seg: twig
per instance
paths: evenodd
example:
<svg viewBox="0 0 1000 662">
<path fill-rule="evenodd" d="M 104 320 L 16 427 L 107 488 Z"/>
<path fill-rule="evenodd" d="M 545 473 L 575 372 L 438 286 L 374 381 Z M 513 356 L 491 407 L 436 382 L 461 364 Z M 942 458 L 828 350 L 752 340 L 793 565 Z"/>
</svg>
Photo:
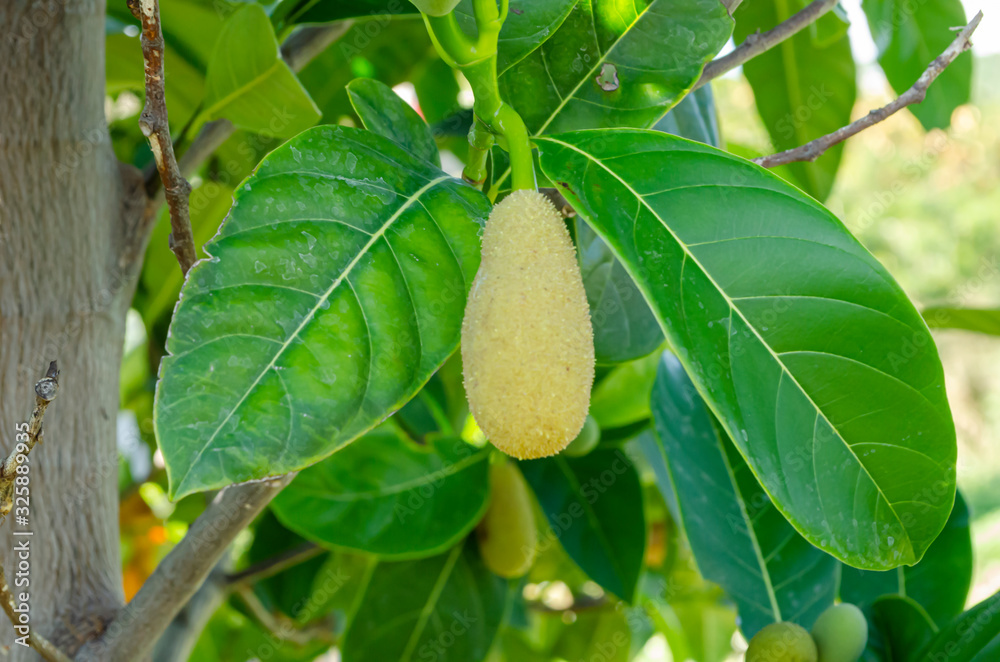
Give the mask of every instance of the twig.
<svg viewBox="0 0 1000 662">
<path fill-rule="evenodd" d="M 967 26 L 963 28 L 954 41 L 928 67 L 912 87 L 890 103 L 878 109 L 870 111 L 866 116 L 855 121 L 848 125 L 796 148 L 770 155 L 753 159 L 756 164 L 769 168 L 794 162 L 814 161 L 829 148 L 884 120 L 905 107 L 922 102 L 931 83 L 962 53 L 971 47 L 970 38 L 984 16 L 980 10 Z"/>
<path fill-rule="evenodd" d="M 754 58 L 793 36 L 816 21 L 835 7 L 839 0 L 815 0 L 798 12 L 767 32 L 751 34 L 736 48 L 731 52 L 710 62 L 706 65 L 700 78 L 693 89 L 698 89 L 718 77 Z"/>
<path fill-rule="evenodd" d="M 223 581 L 230 586 L 251 584 L 276 575 L 291 567 L 295 566 L 322 554 L 325 550 L 311 542 L 307 542 L 278 555 L 258 562 L 241 571 L 226 575 Z"/>
<path fill-rule="evenodd" d="M 42 438 L 42 419 L 47 408 L 57 395 L 59 370 L 56 361 L 51 361 L 45 377 L 35 384 L 36 402 L 27 426 L 27 431 L 18 433 L 19 440 L 11 453 L 0 468 L 0 523 L 12 509 L 15 481 L 18 474 L 17 468 L 27 460 L 27 455 Z M 21 622 L 25 613 L 17 611 L 14 597 L 10 590 L 2 566 L 0 566 L 0 605 L 9 618 L 15 631 L 19 635 L 46 660 L 50 662 L 70 662 L 70 658 L 44 637 Z M 21 434 L 25 435 L 24 441 L 19 439 Z"/>
<path fill-rule="evenodd" d="M 128 0 L 128 6 L 133 15 L 141 22 L 141 43 L 144 61 L 145 83 L 145 104 L 139 119 L 139 127 L 149 143 L 164 190 L 165 198 L 169 208 L 172 231 L 170 238 L 170 247 L 176 256 L 182 272 L 186 274 L 196 260 L 196 255 L 189 208 L 190 185 L 179 170 L 171 141 L 165 96 L 164 73 L 164 41 L 161 27 L 158 0 Z"/>
<path fill-rule="evenodd" d="M 187 534 L 161 562 L 136 595 L 115 617 L 101 638 L 86 645 L 76 656 L 76 662 L 128 662 L 147 658 L 156 641 L 205 580 L 234 538 L 257 516 L 270 500 L 294 478 L 294 473 L 274 478 L 231 486 L 221 491 L 209 506 L 192 524 Z"/>
<path fill-rule="evenodd" d="M 43 636 L 31 629 L 24 635 L 29 646 L 34 649 L 41 657 L 49 662 L 71 662 L 71 659 Z M 16 633 L 20 634 L 17 628 L 26 626 L 19 625 L 22 614 L 16 611 L 14 599 L 9 587 L 2 567 L 0 567 L 0 605 L 11 621 Z"/>
<path fill-rule="evenodd" d="M 18 442 L 0 467 L 0 525 L 13 508 L 14 488 L 19 466 L 27 460 L 27 455 L 43 437 L 42 420 L 47 407 L 57 397 L 59 371 L 56 361 L 51 361 L 45 377 L 38 381 L 35 386 L 36 402 L 25 431 L 19 431 L 17 438 Z"/>
<path fill-rule="evenodd" d="M 265 628 L 281 641 L 288 641 L 296 645 L 304 646 L 330 633 L 331 628 L 327 627 L 309 628 L 299 628 L 293 620 L 279 614 L 274 614 L 266 608 L 250 587 L 241 587 L 236 592 L 253 615 Z"/>
</svg>

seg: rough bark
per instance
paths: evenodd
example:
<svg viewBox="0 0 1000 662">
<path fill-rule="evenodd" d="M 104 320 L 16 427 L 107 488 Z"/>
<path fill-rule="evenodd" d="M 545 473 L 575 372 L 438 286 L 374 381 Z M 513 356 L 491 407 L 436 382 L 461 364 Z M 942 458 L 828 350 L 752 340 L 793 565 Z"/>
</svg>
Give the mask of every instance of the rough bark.
<svg viewBox="0 0 1000 662">
<path fill-rule="evenodd" d="M 31 502 L 30 537 L 30 625 L 69 653 L 100 632 L 123 602 L 118 531 L 116 429 L 119 372 L 125 315 L 134 284 L 134 266 L 122 263 L 121 255 L 137 253 L 122 228 L 134 227 L 141 205 L 135 172 L 120 168 L 113 155 L 104 115 L 104 0 L 0 0 L 0 448 L 5 454 L 13 444 L 16 423 L 26 420 L 33 402 L 32 386 L 50 360 L 58 359 L 62 373 L 60 398 L 46 415 L 44 440 L 31 456 L 30 492 Z M 0 528 L 0 561 L 12 569 L 12 521 Z M 13 644 L 11 660 L 37 660 L 35 653 Z M 11 644 L 14 635 L 8 623 L 0 623 L 0 643 Z"/>
</svg>

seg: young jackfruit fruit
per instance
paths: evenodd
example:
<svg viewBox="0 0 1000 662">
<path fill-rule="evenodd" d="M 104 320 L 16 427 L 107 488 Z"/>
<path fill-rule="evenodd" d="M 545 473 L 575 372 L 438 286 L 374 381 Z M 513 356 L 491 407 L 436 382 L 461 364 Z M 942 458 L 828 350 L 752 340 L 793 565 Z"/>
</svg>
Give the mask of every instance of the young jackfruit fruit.
<svg viewBox="0 0 1000 662">
<path fill-rule="evenodd" d="M 817 646 L 819 662 L 857 662 L 866 648 L 868 637 L 868 623 L 862 611 L 853 604 L 844 603 L 828 607 L 819 617 L 812 628 L 811 634 Z"/>
<path fill-rule="evenodd" d="M 505 578 L 516 578 L 524 575 L 533 565 L 537 551 L 537 533 L 527 483 L 514 462 L 503 461 L 490 467 L 490 478 L 491 494 L 489 507 L 477 528 L 477 538 L 484 563 L 491 572 Z"/>
<path fill-rule="evenodd" d="M 500 450 L 521 460 L 553 455 L 567 446 L 582 429 L 587 415 L 594 372 L 593 334 L 588 304 L 573 245 L 560 214 L 545 196 L 536 191 L 515 191 L 494 208 L 483 233 L 481 265 L 471 289 L 462 328 L 462 352 L 466 390 L 471 410 L 483 434 Z"/>
<path fill-rule="evenodd" d="M 800 626 L 790 622 L 780 622 L 770 624 L 762 629 L 750 640 L 744 662 L 817 662 L 818 655 L 816 646 L 809 632 Z"/>
</svg>

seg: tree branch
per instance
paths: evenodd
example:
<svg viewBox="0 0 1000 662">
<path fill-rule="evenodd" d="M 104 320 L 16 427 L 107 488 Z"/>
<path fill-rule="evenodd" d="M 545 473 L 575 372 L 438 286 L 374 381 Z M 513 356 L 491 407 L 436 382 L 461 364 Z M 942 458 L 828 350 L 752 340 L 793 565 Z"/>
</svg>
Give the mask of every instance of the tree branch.
<svg viewBox="0 0 1000 662">
<path fill-rule="evenodd" d="M 35 384 L 36 403 L 24 432 L 19 426 L 16 446 L 0 467 L 0 524 L 12 509 L 16 477 L 24 472 L 18 472 L 18 468 L 27 460 L 27 455 L 42 438 L 42 422 L 46 409 L 58 394 L 58 381 L 59 371 L 56 361 L 51 361 L 45 377 Z M 70 662 L 70 658 L 44 637 L 33 630 L 22 619 L 27 612 L 18 610 L 2 567 L 0 565 L 0 605 L 9 618 L 15 631 L 19 635 L 48 662 Z"/>
<path fill-rule="evenodd" d="M 187 534 L 161 562 L 129 604 L 120 610 L 101 638 L 86 645 L 75 658 L 79 662 L 129 662 L 146 658 L 152 650 L 156 641 L 205 580 L 236 535 L 254 519 L 272 498 L 294 478 L 295 473 L 264 480 L 231 486 L 221 491 L 205 511 L 192 524 Z"/>
<path fill-rule="evenodd" d="M 839 0 L 814 0 L 813 2 L 769 31 L 749 35 L 738 47 L 728 54 L 709 62 L 704 69 L 701 77 L 692 89 L 698 89 L 714 79 L 741 65 L 793 36 L 816 21 L 835 7 Z"/>
<path fill-rule="evenodd" d="M 182 271 L 185 275 L 196 260 L 196 255 L 189 208 L 190 185 L 181 173 L 178 167 L 171 140 L 165 96 L 164 73 L 164 41 L 161 27 L 158 0 L 128 0 L 128 6 L 133 15 L 141 22 L 141 42 L 144 62 L 145 82 L 145 104 L 139 119 L 139 127 L 149 143 L 164 190 L 164 195 L 169 207 L 172 232 L 170 236 L 170 247 L 176 256 Z"/>
<path fill-rule="evenodd" d="M 870 111 L 867 115 L 836 131 L 809 142 L 799 147 L 771 155 L 753 159 L 754 163 L 768 168 L 795 162 L 814 161 L 829 148 L 884 120 L 905 107 L 922 102 L 931 83 L 962 53 L 971 48 L 970 38 L 983 17 L 981 10 L 947 48 L 944 52 L 933 61 L 912 87 L 890 103 L 878 109 Z"/>
</svg>

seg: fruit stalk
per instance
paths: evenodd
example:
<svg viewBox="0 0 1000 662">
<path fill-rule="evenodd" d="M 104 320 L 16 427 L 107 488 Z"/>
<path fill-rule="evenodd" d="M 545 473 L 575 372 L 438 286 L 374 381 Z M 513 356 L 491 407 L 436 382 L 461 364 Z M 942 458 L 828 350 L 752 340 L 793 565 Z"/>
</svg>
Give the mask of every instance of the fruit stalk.
<svg viewBox="0 0 1000 662">
<path fill-rule="evenodd" d="M 475 0 L 474 7 L 478 37 L 474 40 L 464 33 L 458 25 L 453 12 L 440 16 L 423 15 L 428 31 L 437 50 L 452 67 L 461 70 L 471 85 L 475 99 L 473 110 L 476 119 L 469 137 L 473 157 L 464 174 L 466 181 L 481 182 L 485 175 L 485 153 L 482 137 L 477 134 L 477 122 L 501 139 L 499 144 L 508 151 L 511 160 L 512 190 L 528 190 L 537 188 L 528 132 L 523 120 L 513 108 L 503 100 L 499 91 L 497 69 L 497 53 L 499 34 L 508 13 L 508 0 L 501 0 L 498 7 L 496 0 Z"/>
</svg>

